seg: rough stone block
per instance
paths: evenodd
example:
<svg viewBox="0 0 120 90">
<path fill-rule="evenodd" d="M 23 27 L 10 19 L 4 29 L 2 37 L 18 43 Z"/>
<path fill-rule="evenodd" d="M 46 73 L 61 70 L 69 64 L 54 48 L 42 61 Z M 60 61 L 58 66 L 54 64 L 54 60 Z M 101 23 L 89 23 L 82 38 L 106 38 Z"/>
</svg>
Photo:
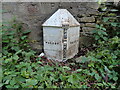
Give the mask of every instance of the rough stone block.
<svg viewBox="0 0 120 90">
<path fill-rule="evenodd" d="M 83 32 L 90 32 L 96 28 L 86 27 L 84 27 L 82 28 Z"/>
<path fill-rule="evenodd" d="M 98 15 L 99 11 L 95 9 L 88 8 L 86 11 L 86 14 L 93 15 Z"/>
<path fill-rule="evenodd" d="M 91 3 L 87 3 L 87 6 L 90 8 L 94 9 L 98 9 L 99 7 L 99 6 L 98 2 L 89 2 Z"/>
<path fill-rule="evenodd" d="M 80 19 L 80 22 L 95 22 L 95 17 L 93 16 L 91 17 L 84 17 Z"/>
<path fill-rule="evenodd" d="M 5 21 L 11 21 L 13 18 L 14 17 L 12 13 L 3 13 L 2 15 L 2 19 L 3 23 Z"/>
<path fill-rule="evenodd" d="M 3 13 L 9 13 L 7 12 L 11 13 L 9 12 L 13 13 L 16 9 L 17 7 L 17 3 L 15 2 L 2 2 L 2 7 Z"/>
<path fill-rule="evenodd" d="M 88 27 L 95 27 L 96 24 L 94 23 L 86 23 L 85 26 Z"/>
<path fill-rule="evenodd" d="M 85 36 L 82 35 L 79 39 L 80 43 L 79 42 L 79 47 L 85 46 L 88 47 L 92 45 L 94 41 L 95 40 L 91 37 Z"/>
<path fill-rule="evenodd" d="M 84 23 L 80 23 L 80 27 L 84 27 L 86 25 Z"/>
</svg>

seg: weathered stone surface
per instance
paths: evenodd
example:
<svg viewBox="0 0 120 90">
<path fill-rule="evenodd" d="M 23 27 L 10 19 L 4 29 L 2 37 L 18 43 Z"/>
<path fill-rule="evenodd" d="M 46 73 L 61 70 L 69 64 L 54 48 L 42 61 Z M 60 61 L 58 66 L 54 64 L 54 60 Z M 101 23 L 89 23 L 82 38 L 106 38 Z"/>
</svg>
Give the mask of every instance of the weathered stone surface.
<svg viewBox="0 0 120 90">
<path fill-rule="evenodd" d="M 33 49 L 37 51 L 37 53 L 39 53 L 43 51 L 43 45 L 38 42 L 36 43 L 31 43 L 30 45 Z"/>
<path fill-rule="evenodd" d="M 85 28 L 84 29 L 85 24 L 86 23 L 95 22 L 94 14 L 96 14 L 97 9 L 96 11 L 97 4 L 95 7 L 95 3 L 89 2 L 51 2 L 20 2 L 3 2 L 3 7 L 2 9 L 6 11 L 2 14 L 2 19 L 3 21 L 8 20 L 10 20 L 15 16 L 17 20 L 18 20 L 24 23 L 24 30 L 26 30 L 30 29 L 31 31 L 31 33 L 29 35 L 29 39 L 34 40 L 36 40 L 40 43 L 32 43 L 31 46 L 35 49 L 37 49 L 41 47 L 38 45 L 43 45 L 43 41 L 42 36 L 43 38 L 42 31 L 42 26 L 41 26 L 43 22 L 47 20 L 58 8 L 63 8 L 68 9 L 73 16 L 79 21 L 81 25 L 80 27 L 83 28 L 84 31 L 89 31 L 86 27 L 90 27 L 93 26 L 89 24 L 89 25 L 87 24 Z M 93 14 L 92 18 L 90 15 L 92 15 Z M 85 23 L 81 23 L 84 22 L 86 22 Z"/>
<path fill-rule="evenodd" d="M 80 23 L 80 27 L 84 27 L 86 25 L 84 23 Z"/>
<path fill-rule="evenodd" d="M 88 8 L 86 12 L 87 14 L 92 15 L 98 15 L 99 12 L 97 11 L 99 10 Z"/>
<path fill-rule="evenodd" d="M 2 7 L 3 13 L 7 13 L 5 12 L 9 13 L 7 12 L 12 13 L 15 11 L 16 11 L 17 7 L 17 3 L 15 1 L 14 3 L 10 2 L 9 3 L 5 2 L 3 4 L 2 2 Z"/>
<path fill-rule="evenodd" d="M 79 47 L 85 46 L 88 47 L 92 45 L 94 41 L 95 40 L 91 37 L 86 36 L 82 35 L 79 39 L 80 40 Z"/>
<path fill-rule="evenodd" d="M 99 4 L 95 2 L 90 2 L 92 3 L 87 3 L 87 6 L 93 9 L 98 9 L 99 8 Z"/>
<path fill-rule="evenodd" d="M 85 26 L 88 27 L 95 27 L 96 24 L 94 23 L 86 23 Z"/>
<path fill-rule="evenodd" d="M 90 32 L 96 28 L 86 27 L 84 27 L 82 28 L 83 32 Z"/>
<path fill-rule="evenodd" d="M 7 21 L 11 21 L 14 17 L 12 13 L 3 13 L 2 16 L 2 20 L 3 22 Z"/>
<path fill-rule="evenodd" d="M 95 22 L 95 17 L 91 16 L 93 17 L 84 17 L 80 19 L 80 22 Z"/>
</svg>

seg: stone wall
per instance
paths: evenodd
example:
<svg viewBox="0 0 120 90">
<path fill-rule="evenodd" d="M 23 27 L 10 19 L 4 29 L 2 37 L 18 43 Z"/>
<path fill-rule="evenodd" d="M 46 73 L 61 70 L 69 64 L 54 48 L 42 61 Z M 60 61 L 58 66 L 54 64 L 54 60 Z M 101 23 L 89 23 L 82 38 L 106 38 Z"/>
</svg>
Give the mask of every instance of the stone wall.
<svg viewBox="0 0 120 90">
<path fill-rule="evenodd" d="M 91 30 L 93 30 L 97 21 L 96 17 L 98 14 L 99 13 L 98 10 L 99 4 L 98 6 L 97 2 L 51 2 L 53 3 L 47 2 L 3 2 L 2 5 L 3 12 L 2 16 L 3 22 L 7 20 L 8 21 L 12 19 L 14 17 L 16 17 L 16 19 L 23 22 L 24 24 L 25 29 L 30 29 L 32 31 L 29 36 L 29 37 L 31 41 L 31 46 L 35 49 L 39 51 L 41 51 L 43 47 L 43 43 L 42 26 L 41 26 L 43 22 L 49 18 L 57 9 L 62 8 L 68 9 L 72 14 L 79 22 L 81 24 L 80 37 L 80 45 L 84 44 L 85 45 L 89 46 L 89 45 L 92 40 L 91 38 L 84 36 L 85 34 L 90 33 Z"/>
</svg>

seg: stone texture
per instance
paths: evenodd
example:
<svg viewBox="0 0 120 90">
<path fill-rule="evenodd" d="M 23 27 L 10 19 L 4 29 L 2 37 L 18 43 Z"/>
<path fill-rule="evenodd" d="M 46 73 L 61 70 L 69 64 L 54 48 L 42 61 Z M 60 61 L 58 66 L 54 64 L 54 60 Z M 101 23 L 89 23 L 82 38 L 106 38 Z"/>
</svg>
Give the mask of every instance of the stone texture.
<svg viewBox="0 0 120 90">
<path fill-rule="evenodd" d="M 95 27 L 96 24 L 94 23 L 87 23 L 83 26 L 90 27 Z"/>
<path fill-rule="evenodd" d="M 92 3 L 87 3 L 87 6 L 90 8 L 94 9 L 98 9 L 99 8 L 99 4 L 95 2 L 90 2 Z"/>
<path fill-rule="evenodd" d="M 12 13 L 3 13 L 2 16 L 2 21 L 5 21 L 3 22 L 7 21 L 11 21 L 14 17 Z"/>
<path fill-rule="evenodd" d="M 84 23 L 80 23 L 80 27 L 84 27 L 86 25 Z"/>
<path fill-rule="evenodd" d="M 80 18 L 80 22 L 95 22 L 95 17 L 91 16 L 93 17 L 86 17 Z"/>
<path fill-rule="evenodd" d="M 13 2 L 15 3 L 9 2 L 10 3 L 5 2 L 3 3 L 2 4 L 2 9 L 5 14 L 6 12 L 9 13 L 7 12 L 12 13 L 15 11 L 17 10 L 15 9 L 19 9 L 17 7 L 17 3 Z"/>
<path fill-rule="evenodd" d="M 89 32 L 89 33 L 96 28 L 86 27 L 84 27 L 82 28 L 83 32 Z"/>
<path fill-rule="evenodd" d="M 97 4 L 90 2 L 3 2 L 2 8 L 4 12 L 3 12 L 2 16 L 3 21 L 8 20 L 10 20 L 15 16 L 17 20 L 18 20 L 24 23 L 25 24 L 24 27 L 25 27 L 24 30 L 26 30 L 30 29 L 31 31 L 31 33 L 29 35 L 29 39 L 32 40 L 36 40 L 37 42 L 32 43 L 31 46 L 34 49 L 39 49 L 39 51 L 42 47 L 39 45 L 43 45 L 43 41 L 42 36 L 43 38 L 42 31 L 42 26 L 41 26 L 43 22 L 47 20 L 58 8 L 63 8 L 68 9 L 73 16 L 79 21 L 81 25 L 80 27 L 83 28 L 83 31 L 91 31 L 87 29 L 91 29 L 92 28 L 87 28 L 87 26 L 91 27 L 93 25 L 89 24 L 86 25 L 86 23 L 95 22 L 94 14 L 95 16 L 97 12 Z M 84 29 L 85 24 L 86 26 Z M 82 23 L 83 22 L 85 23 Z M 82 33 L 82 30 L 81 31 Z"/>
<path fill-rule="evenodd" d="M 95 40 L 91 37 L 82 35 L 79 39 L 80 40 L 79 47 L 86 46 L 87 47 L 91 46 L 94 41 Z"/>
</svg>

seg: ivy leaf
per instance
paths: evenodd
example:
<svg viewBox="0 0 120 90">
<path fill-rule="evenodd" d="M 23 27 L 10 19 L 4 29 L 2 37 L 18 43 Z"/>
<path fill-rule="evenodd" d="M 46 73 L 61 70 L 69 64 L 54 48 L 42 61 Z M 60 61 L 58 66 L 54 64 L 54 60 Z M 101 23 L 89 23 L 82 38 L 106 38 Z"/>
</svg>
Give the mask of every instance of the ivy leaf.
<svg viewBox="0 0 120 90">
<path fill-rule="evenodd" d="M 76 72 L 81 72 L 83 70 L 81 69 L 77 69 Z"/>
<path fill-rule="evenodd" d="M 114 77 L 113 80 L 116 81 L 118 80 L 118 77 Z"/>
<path fill-rule="evenodd" d="M 110 71 L 105 65 L 104 67 L 105 71 L 109 73 L 110 73 Z"/>
<path fill-rule="evenodd" d="M 10 49 L 17 51 L 21 50 L 20 49 L 20 47 L 16 46 L 14 46 Z"/>
<path fill-rule="evenodd" d="M 118 23 L 111 23 L 112 26 L 116 27 Z"/>
<path fill-rule="evenodd" d="M 96 72 L 95 77 L 96 80 L 102 79 L 101 78 Z"/>
<path fill-rule="evenodd" d="M 38 64 L 44 64 L 40 61 L 37 61 Z"/>
<path fill-rule="evenodd" d="M 22 36 L 21 39 L 23 40 L 28 37 L 26 36 Z"/>
<path fill-rule="evenodd" d="M 107 37 L 103 37 L 103 38 L 106 42 L 108 39 Z"/>
<path fill-rule="evenodd" d="M 26 30 L 28 31 L 23 32 L 23 34 L 27 34 L 31 32 L 31 30 Z"/>
<path fill-rule="evenodd" d="M 68 82 L 73 83 L 74 83 L 73 79 L 73 75 L 70 75 L 68 79 Z"/>
<path fill-rule="evenodd" d="M 15 60 L 18 60 L 19 58 L 19 56 L 15 54 L 14 55 L 12 58 Z"/>
<path fill-rule="evenodd" d="M 71 68 L 67 66 L 63 66 L 64 69 L 71 70 Z"/>
<path fill-rule="evenodd" d="M 88 58 L 84 56 L 81 57 L 82 63 L 86 63 L 84 62 L 88 61 Z"/>
<path fill-rule="evenodd" d="M 0 83 L 0 87 L 4 86 L 2 85 L 4 84 Z"/>
<path fill-rule="evenodd" d="M 10 79 L 10 85 L 12 85 L 12 86 L 16 84 L 16 81 L 14 77 L 11 81 Z"/>
<path fill-rule="evenodd" d="M 104 20 L 102 21 L 107 22 L 109 19 L 109 17 L 106 17 L 102 19 Z"/>
<path fill-rule="evenodd" d="M 79 83 L 78 82 L 79 80 L 76 75 L 70 75 L 68 79 L 68 83 L 69 82 L 73 84 Z"/>
<path fill-rule="evenodd" d="M 6 80 L 4 84 L 9 84 L 10 80 Z"/>
<path fill-rule="evenodd" d="M 35 85 L 39 82 L 35 79 L 26 79 L 27 86 L 28 85 Z"/>
<path fill-rule="evenodd" d="M 101 27 L 97 24 L 96 23 L 96 28 L 100 28 Z"/>
<path fill-rule="evenodd" d="M 13 59 L 9 58 L 5 60 L 4 63 L 8 63 L 12 61 L 12 60 Z"/>
</svg>

